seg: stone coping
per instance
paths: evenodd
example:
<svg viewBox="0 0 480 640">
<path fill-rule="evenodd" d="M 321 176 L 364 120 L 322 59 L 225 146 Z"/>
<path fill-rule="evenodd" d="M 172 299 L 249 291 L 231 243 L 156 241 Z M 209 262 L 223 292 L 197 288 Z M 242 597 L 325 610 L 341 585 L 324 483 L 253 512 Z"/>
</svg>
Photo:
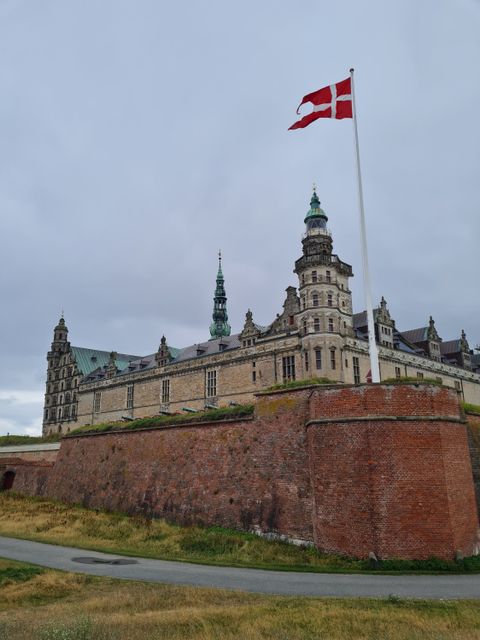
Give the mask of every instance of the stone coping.
<svg viewBox="0 0 480 640">
<path fill-rule="evenodd" d="M 60 442 L 53 443 L 40 443 L 28 445 L 16 445 L 0 446 L 0 455 L 4 453 L 26 452 L 49 451 L 54 451 L 60 449 Z"/>
<path fill-rule="evenodd" d="M 331 389 L 368 388 L 373 388 L 378 386 L 389 387 L 400 387 L 404 386 L 425 387 L 435 387 L 448 389 L 460 393 L 459 391 L 452 387 L 431 382 L 419 380 L 418 381 L 398 382 L 363 383 L 359 384 L 345 383 L 340 382 L 328 384 L 308 384 L 296 386 L 288 388 L 265 390 L 254 393 L 254 397 L 293 392 L 302 390 L 321 389 Z"/>
<path fill-rule="evenodd" d="M 431 415 L 423 415 L 402 416 L 382 415 L 352 416 L 339 416 L 334 418 L 318 419 L 313 419 L 307 422 L 305 426 L 320 425 L 334 423 L 339 425 L 346 423 L 371 422 L 435 422 L 440 421 L 445 422 L 449 422 L 457 424 L 465 424 L 465 420 L 455 416 Z"/>
</svg>

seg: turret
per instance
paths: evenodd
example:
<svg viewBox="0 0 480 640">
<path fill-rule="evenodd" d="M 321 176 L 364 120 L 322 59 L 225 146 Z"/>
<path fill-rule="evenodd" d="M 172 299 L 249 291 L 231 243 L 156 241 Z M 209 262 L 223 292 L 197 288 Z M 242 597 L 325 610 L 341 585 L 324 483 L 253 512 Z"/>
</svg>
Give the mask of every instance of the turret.
<svg viewBox="0 0 480 640">
<path fill-rule="evenodd" d="M 224 336 L 229 336 L 231 332 L 231 328 L 228 323 L 227 304 L 227 299 L 224 284 L 224 280 L 221 261 L 222 260 L 221 253 L 219 251 L 219 261 L 216 282 L 216 287 L 214 295 L 214 307 L 212 317 L 213 321 L 210 326 L 211 339 L 220 338 Z"/>
<path fill-rule="evenodd" d="M 332 379 L 343 380 L 343 375 L 341 354 L 345 337 L 353 335 L 351 297 L 348 280 L 352 274 L 351 266 L 343 262 L 332 252 L 333 246 L 332 237 L 327 225 L 328 218 L 320 203 L 315 186 L 309 208 L 304 220 L 306 228 L 302 241 L 302 255 L 295 263 L 294 271 L 299 279 L 300 309 L 296 319 L 302 340 L 302 346 L 305 378 L 314 375 L 326 376 Z"/>
</svg>

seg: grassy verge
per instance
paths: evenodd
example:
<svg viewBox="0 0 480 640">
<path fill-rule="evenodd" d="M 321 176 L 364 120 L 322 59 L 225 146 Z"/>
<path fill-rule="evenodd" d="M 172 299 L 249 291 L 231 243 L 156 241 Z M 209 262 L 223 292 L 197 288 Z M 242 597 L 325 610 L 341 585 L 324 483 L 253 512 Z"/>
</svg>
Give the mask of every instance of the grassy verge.
<svg viewBox="0 0 480 640">
<path fill-rule="evenodd" d="M 464 402 L 463 405 L 464 410 L 468 413 L 477 414 L 475 415 L 480 415 L 480 406 L 475 404 L 467 403 Z"/>
<path fill-rule="evenodd" d="M 94 425 L 88 425 L 74 429 L 69 435 L 76 435 L 86 433 L 106 432 L 114 430 L 132 430 L 149 428 L 164 427 L 181 423 L 198 422 L 206 422 L 219 421 L 227 419 L 245 418 L 253 415 L 254 409 L 253 404 L 198 411 L 193 413 L 156 416 L 126 421 L 102 423 Z"/>
<path fill-rule="evenodd" d="M 442 386 L 442 382 L 434 378 L 423 378 L 421 379 L 416 377 L 406 376 L 407 377 L 393 378 L 389 378 L 381 381 L 382 384 L 427 384 L 432 385 Z"/>
<path fill-rule="evenodd" d="M 0 604 L 0 640 L 196 640 L 316 640 L 320 639 L 337 640 L 363 639 L 370 640 L 472 640 L 480 635 L 480 608 L 475 601 L 412 601 L 389 596 L 384 599 L 336 599 L 272 596 L 199 588 L 137 583 L 47 570 L 39 572 L 37 568 L 0 559 L 0 572 L 18 573 L 28 578 L 19 580 L 11 579 L 3 583 Z"/>
<path fill-rule="evenodd" d="M 35 437 L 23 435 L 12 435 L 0 436 L 0 447 L 5 446 L 11 446 L 24 445 L 46 443 L 58 442 L 60 438 L 58 434 L 46 437 Z"/>
<path fill-rule="evenodd" d="M 286 570 L 328 572 L 356 572 L 373 571 L 369 561 L 324 554 L 313 548 L 303 548 L 281 542 L 267 540 L 252 534 L 218 528 L 183 527 L 160 520 L 150 520 L 113 513 L 95 511 L 37 498 L 27 498 L 8 492 L 0 493 L 0 535 L 29 539 L 38 541 L 122 554 L 209 564 Z M 480 571 L 480 557 L 466 558 L 459 563 L 442 561 L 434 558 L 422 561 L 388 560 L 376 572 L 451 572 L 456 573 Z"/>
<path fill-rule="evenodd" d="M 309 378 L 311 379 L 293 380 L 288 382 L 276 384 L 266 389 L 267 392 L 271 391 L 287 389 L 292 389 L 300 387 L 310 386 L 315 385 L 334 385 L 338 383 L 327 378 Z"/>
</svg>

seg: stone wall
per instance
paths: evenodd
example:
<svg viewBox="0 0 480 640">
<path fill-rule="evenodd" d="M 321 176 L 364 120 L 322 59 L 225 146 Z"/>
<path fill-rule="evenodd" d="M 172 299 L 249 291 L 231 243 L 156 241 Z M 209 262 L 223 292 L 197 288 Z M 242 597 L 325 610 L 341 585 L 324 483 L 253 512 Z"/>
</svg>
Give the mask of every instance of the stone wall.
<svg viewBox="0 0 480 640">
<path fill-rule="evenodd" d="M 60 442 L 57 443 L 49 443 L 29 445 L 20 445 L 4 446 L 0 447 L 0 464 L 4 458 L 15 458 L 31 462 L 55 462 L 60 446 Z"/>
<path fill-rule="evenodd" d="M 50 471 L 33 471 L 35 477 L 28 483 L 26 466 L 17 472 L 14 489 L 93 507 L 163 517 L 179 523 L 197 523 L 280 533 L 294 539 L 314 542 L 319 549 L 365 557 L 372 551 L 379 557 L 425 558 L 431 556 L 453 558 L 457 550 L 467 555 L 476 552 L 478 523 L 466 430 L 456 391 L 443 387 L 416 384 L 313 387 L 257 395 L 254 419 L 180 425 L 139 431 L 121 431 L 63 438 L 57 461 Z"/>
</svg>

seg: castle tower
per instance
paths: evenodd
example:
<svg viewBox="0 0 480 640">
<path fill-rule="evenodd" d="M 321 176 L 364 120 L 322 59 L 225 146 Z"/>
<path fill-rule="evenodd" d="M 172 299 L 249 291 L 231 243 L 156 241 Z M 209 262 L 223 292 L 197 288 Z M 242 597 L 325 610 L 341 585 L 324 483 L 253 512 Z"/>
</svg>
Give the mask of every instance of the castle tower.
<svg viewBox="0 0 480 640">
<path fill-rule="evenodd" d="M 214 297 L 214 307 L 212 317 L 213 321 L 210 326 L 211 339 L 220 338 L 224 336 L 229 336 L 231 332 L 231 328 L 228 323 L 227 304 L 227 299 L 224 284 L 224 280 L 221 262 L 221 252 L 219 252 L 219 263 L 216 281 L 216 287 Z"/>
<path fill-rule="evenodd" d="M 345 336 L 353 336 L 351 293 L 348 280 L 353 275 L 351 266 L 341 261 L 332 251 L 333 245 L 331 233 L 327 227 L 328 217 L 321 208 L 315 187 L 305 219 L 306 230 L 302 240 L 303 254 L 295 263 L 294 271 L 299 279 L 300 311 L 297 316 L 297 323 L 301 336 L 304 377 L 327 377 L 333 380 L 343 380 L 343 348 Z"/>
</svg>

